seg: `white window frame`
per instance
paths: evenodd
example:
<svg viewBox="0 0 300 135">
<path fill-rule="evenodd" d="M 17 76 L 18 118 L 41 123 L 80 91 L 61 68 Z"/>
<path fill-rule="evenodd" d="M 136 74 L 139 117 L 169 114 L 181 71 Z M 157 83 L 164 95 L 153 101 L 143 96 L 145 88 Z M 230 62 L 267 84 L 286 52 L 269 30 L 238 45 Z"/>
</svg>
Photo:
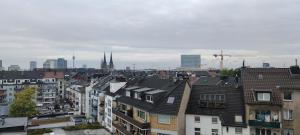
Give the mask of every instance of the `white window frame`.
<svg viewBox="0 0 300 135">
<path fill-rule="evenodd" d="M 141 100 L 141 93 L 136 92 L 135 94 L 135 98 Z"/>
<path fill-rule="evenodd" d="M 146 117 L 146 112 L 141 110 L 137 110 L 137 116 L 142 119 L 146 121 L 146 119 L 147 115 Z M 142 118 L 140 114 L 142 113 L 140 112 L 144 113 L 144 118 Z"/>
<path fill-rule="evenodd" d="M 283 129 L 283 135 L 288 135 L 288 133 L 291 133 L 289 135 L 295 135 L 294 132 L 294 130 L 292 129 Z"/>
<path fill-rule="evenodd" d="M 162 115 L 158 114 L 157 119 L 158 119 L 158 123 L 163 124 L 170 124 L 171 122 L 171 116 L 169 115 Z M 161 121 L 162 116 L 163 117 L 167 117 L 167 121 Z"/>
<path fill-rule="evenodd" d="M 271 101 L 271 93 L 267 92 L 257 92 L 257 101 Z M 260 94 L 262 96 L 260 99 Z M 266 96 L 269 95 L 269 97 Z"/>
<path fill-rule="evenodd" d="M 235 130 L 235 134 L 242 134 L 243 129 L 241 128 L 243 127 L 236 127 Z"/>
<path fill-rule="evenodd" d="M 126 91 L 126 96 L 128 97 L 132 96 L 131 95 L 130 91 Z"/>
<path fill-rule="evenodd" d="M 217 129 L 211 129 L 212 135 L 219 135 L 219 130 Z M 215 133 L 215 131 L 216 131 L 216 132 Z"/>
<path fill-rule="evenodd" d="M 235 115 L 235 122 L 238 123 L 242 123 L 243 121 L 243 117 L 240 115 Z"/>
<path fill-rule="evenodd" d="M 218 124 L 218 118 L 216 117 L 212 117 L 212 124 Z M 215 120 L 217 121 L 214 121 Z"/>
<path fill-rule="evenodd" d="M 153 99 L 152 95 L 146 95 L 146 101 L 152 103 L 153 103 Z M 147 98 L 150 97 L 149 99 Z"/>
<path fill-rule="evenodd" d="M 201 135 L 201 128 L 197 127 L 195 127 L 194 130 L 194 135 L 197 135 L 199 133 Z M 199 129 L 199 131 L 195 130 L 198 129 Z"/>
<path fill-rule="evenodd" d="M 201 120 L 200 116 L 194 116 L 194 122 L 196 123 L 200 123 Z M 199 118 L 199 121 L 196 120 L 196 118 Z"/>
<path fill-rule="evenodd" d="M 284 110 L 283 115 L 284 120 L 293 120 L 293 110 Z"/>
</svg>

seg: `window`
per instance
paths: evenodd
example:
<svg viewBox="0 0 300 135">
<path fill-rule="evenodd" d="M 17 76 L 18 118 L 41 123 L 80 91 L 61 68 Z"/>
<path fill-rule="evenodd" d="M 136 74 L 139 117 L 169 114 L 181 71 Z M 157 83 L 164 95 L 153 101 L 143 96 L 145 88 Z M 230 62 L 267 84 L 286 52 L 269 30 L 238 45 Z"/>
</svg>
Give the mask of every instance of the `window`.
<svg viewBox="0 0 300 135">
<path fill-rule="evenodd" d="M 217 124 L 218 122 L 218 118 L 214 117 L 212 119 L 212 124 Z"/>
<path fill-rule="evenodd" d="M 195 116 L 194 119 L 195 123 L 200 123 L 200 116 Z"/>
<path fill-rule="evenodd" d="M 242 116 L 238 115 L 236 115 L 235 118 L 235 122 L 238 123 L 242 123 L 243 121 L 243 120 Z"/>
<path fill-rule="evenodd" d="M 269 92 L 258 92 L 257 95 L 257 100 L 260 101 L 270 101 L 271 97 L 271 93 Z"/>
<path fill-rule="evenodd" d="M 130 91 L 126 91 L 126 95 L 127 97 L 131 97 Z"/>
<path fill-rule="evenodd" d="M 194 131 L 195 135 L 201 135 L 201 131 L 200 133 L 201 129 L 199 128 L 194 128 Z"/>
<path fill-rule="evenodd" d="M 153 100 L 151 95 L 147 95 L 146 97 L 146 101 L 149 102 L 153 103 Z"/>
<path fill-rule="evenodd" d="M 263 75 L 261 74 L 259 74 L 258 77 L 259 80 L 262 80 L 263 79 Z"/>
<path fill-rule="evenodd" d="M 271 130 L 269 129 L 261 129 L 257 128 L 256 130 L 255 128 L 256 135 L 271 135 Z"/>
<path fill-rule="evenodd" d="M 139 110 L 137 111 L 138 113 L 138 117 L 144 120 L 146 120 L 146 116 L 144 111 Z"/>
<path fill-rule="evenodd" d="M 236 127 L 235 130 L 235 134 L 242 134 L 242 128 L 240 127 Z"/>
<path fill-rule="evenodd" d="M 218 135 L 218 129 L 212 129 L 212 135 Z"/>
<path fill-rule="evenodd" d="M 265 122 L 271 122 L 271 111 L 267 110 L 267 111 L 265 110 L 261 111 L 263 110 L 256 110 L 255 116 L 256 120 L 257 120 Z"/>
<path fill-rule="evenodd" d="M 172 104 L 174 103 L 175 97 L 168 97 L 167 103 Z"/>
<path fill-rule="evenodd" d="M 108 108 L 108 116 L 111 117 L 111 110 L 112 109 Z"/>
<path fill-rule="evenodd" d="M 284 110 L 284 120 L 293 120 L 293 110 Z"/>
<path fill-rule="evenodd" d="M 284 92 L 284 100 L 287 101 L 291 101 L 292 99 L 292 93 L 290 92 Z"/>
<path fill-rule="evenodd" d="M 170 124 L 170 116 L 168 115 L 158 115 L 158 122 L 164 124 Z"/>
<path fill-rule="evenodd" d="M 139 93 L 135 93 L 135 98 L 141 100 L 141 94 Z"/>
<path fill-rule="evenodd" d="M 121 111 L 125 111 L 124 112 L 127 110 L 127 106 L 125 104 L 121 104 Z"/>
<path fill-rule="evenodd" d="M 294 133 L 293 129 L 284 129 L 283 131 L 283 135 L 294 135 Z"/>
</svg>

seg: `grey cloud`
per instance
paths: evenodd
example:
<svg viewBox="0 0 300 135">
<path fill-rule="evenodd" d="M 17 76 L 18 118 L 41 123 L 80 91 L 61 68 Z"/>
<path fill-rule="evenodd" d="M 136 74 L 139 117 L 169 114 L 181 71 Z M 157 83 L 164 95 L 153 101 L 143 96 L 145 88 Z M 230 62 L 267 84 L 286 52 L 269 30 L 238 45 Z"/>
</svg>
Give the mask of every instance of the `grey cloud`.
<svg viewBox="0 0 300 135">
<path fill-rule="evenodd" d="M 299 56 L 300 42 L 300 1 L 294 0 L 265 0 L 261 1 L 245 0 L 215 0 L 211 1 L 203 0 L 153 0 L 149 1 L 133 0 L 52 0 L 45 1 L 35 0 L 4 0 L 0 2 L 0 14 L 1 18 L 0 25 L 0 53 L 9 50 L 6 46 L 18 48 L 24 48 L 19 50 L 26 51 L 25 55 L 34 52 L 41 56 L 47 57 L 57 55 L 61 53 L 62 56 L 68 55 L 74 51 L 88 51 L 101 53 L 105 50 L 111 51 L 115 46 L 135 48 L 139 49 L 156 48 L 156 50 L 162 50 L 173 49 L 180 53 L 182 49 L 203 49 L 214 50 L 219 49 L 259 51 L 258 55 L 294 55 Z M 45 52 L 42 54 L 38 53 L 39 49 Z M 41 49 L 48 48 L 48 53 Z M 2 56 L 6 58 L 9 56 Z M 163 63 L 163 61 L 157 63 Z"/>
</svg>

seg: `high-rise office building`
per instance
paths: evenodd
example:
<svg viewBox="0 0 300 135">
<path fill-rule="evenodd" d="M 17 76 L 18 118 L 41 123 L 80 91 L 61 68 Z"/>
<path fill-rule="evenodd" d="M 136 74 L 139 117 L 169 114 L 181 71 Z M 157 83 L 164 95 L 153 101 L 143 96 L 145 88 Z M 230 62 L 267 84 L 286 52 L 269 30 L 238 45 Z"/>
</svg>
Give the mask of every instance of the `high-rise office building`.
<svg viewBox="0 0 300 135">
<path fill-rule="evenodd" d="M 21 69 L 19 65 L 11 65 L 8 67 L 8 71 L 20 71 Z"/>
<path fill-rule="evenodd" d="M 57 67 L 57 60 L 55 59 L 47 59 L 43 64 L 43 68 L 48 69 L 56 69 Z"/>
<path fill-rule="evenodd" d="M 31 71 L 37 68 L 37 62 L 35 61 L 30 61 L 30 69 Z"/>
<path fill-rule="evenodd" d="M 201 64 L 201 56 L 199 55 L 181 55 L 181 67 L 184 68 L 200 68 Z"/>
<path fill-rule="evenodd" d="M 3 71 L 4 69 L 3 65 L 2 64 L 2 60 L 0 60 L 0 71 Z"/>
<path fill-rule="evenodd" d="M 63 58 L 58 58 L 57 61 L 57 68 L 60 69 L 66 69 L 67 67 L 67 60 L 66 60 Z"/>
</svg>

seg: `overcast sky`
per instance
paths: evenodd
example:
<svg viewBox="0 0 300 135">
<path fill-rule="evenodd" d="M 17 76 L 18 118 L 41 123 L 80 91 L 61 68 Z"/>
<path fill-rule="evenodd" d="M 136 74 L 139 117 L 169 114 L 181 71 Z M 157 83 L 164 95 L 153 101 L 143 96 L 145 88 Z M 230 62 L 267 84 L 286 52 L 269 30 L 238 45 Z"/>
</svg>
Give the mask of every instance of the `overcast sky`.
<svg viewBox="0 0 300 135">
<path fill-rule="evenodd" d="M 136 68 L 172 68 L 180 66 L 180 54 L 202 54 L 202 64 L 208 64 L 203 67 L 219 67 L 219 60 L 213 57 L 213 53 L 220 53 L 220 49 L 224 49 L 224 53 L 234 55 L 225 59 L 225 67 L 240 67 L 244 58 L 247 65 L 261 66 L 263 62 L 268 62 L 277 67 L 287 67 L 294 63 L 294 58 L 300 58 L 300 0 L 294 0 L 46 0 L 0 0 L 0 58 L 5 66 L 18 63 L 23 68 L 28 68 L 30 59 L 36 61 L 40 67 L 45 59 L 63 57 L 69 60 L 69 66 L 73 51 L 76 57 L 76 66 L 81 67 L 83 63 L 91 67 L 99 67 L 104 51 L 109 55 L 112 50 L 116 68 L 122 68 L 136 64 Z"/>
</svg>

